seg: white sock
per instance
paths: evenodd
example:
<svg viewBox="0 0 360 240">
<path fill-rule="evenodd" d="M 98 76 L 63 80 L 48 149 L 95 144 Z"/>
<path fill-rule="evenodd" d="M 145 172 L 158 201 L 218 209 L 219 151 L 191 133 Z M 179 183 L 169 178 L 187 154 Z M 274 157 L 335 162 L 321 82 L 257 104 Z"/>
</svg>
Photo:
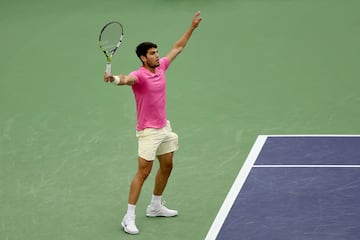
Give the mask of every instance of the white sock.
<svg viewBox="0 0 360 240">
<path fill-rule="evenodd" d="M 135 215 L 135 211 L 136 205 L 128 204 L 127 215 Z"/>
<path fill-rule="evenodd" d="M 163 196 L 160 196 L 152 195 L 151 204 L 151 206 L 156 207 L 162 206 L 161 205 L 161 197 Z"/>
</svg>

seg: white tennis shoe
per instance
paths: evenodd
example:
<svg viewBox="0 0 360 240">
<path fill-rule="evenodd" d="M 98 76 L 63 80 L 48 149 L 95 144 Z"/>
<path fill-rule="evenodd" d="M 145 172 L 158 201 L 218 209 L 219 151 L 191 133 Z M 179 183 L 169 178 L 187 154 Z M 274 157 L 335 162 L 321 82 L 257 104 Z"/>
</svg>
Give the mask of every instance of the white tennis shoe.
<svg viewBox="0 0 360 240">
<path fill-rule="evenodd" d="M 173 210 L 169 209 L 163 205 L 166 203 L 164 201 L 159 207 L 155 207 L 150 205 L 149 204 L 146 210 L 146 216 L 149 217 L 173 217 L 178 215 L 178 211 L 177 210 Z"/>
<path fill-rule="evenodd" d="M 138 234 L 139 232 L 139 231 L 135 224 L 135 215 L 125 215 L 122 221 L 121 220 L 121 224 L 123 228 L 123 229 L 126 233 L 133 234 Z"/>
</svg>

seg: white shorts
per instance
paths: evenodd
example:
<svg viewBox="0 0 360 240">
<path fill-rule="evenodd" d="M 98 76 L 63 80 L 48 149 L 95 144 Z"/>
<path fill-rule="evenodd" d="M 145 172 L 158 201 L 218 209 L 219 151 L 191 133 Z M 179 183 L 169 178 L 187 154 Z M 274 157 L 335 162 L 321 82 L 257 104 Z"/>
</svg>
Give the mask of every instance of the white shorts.
<svg viewBox="0 0 360 240">
<path fill-rule="evenodd" d="M 167 121 L 167 125 L 163 128 L 160 129 L 148 128 L 140 131 L 136 131 L 136 136 L 138 139 L 138 155 L 142 158 L 149 161 L 153 161 L 155 158 L 157 156 L 176 151 L 178 148 L 178 135 L 173 132 L 169 121 Z"/>
</svg>

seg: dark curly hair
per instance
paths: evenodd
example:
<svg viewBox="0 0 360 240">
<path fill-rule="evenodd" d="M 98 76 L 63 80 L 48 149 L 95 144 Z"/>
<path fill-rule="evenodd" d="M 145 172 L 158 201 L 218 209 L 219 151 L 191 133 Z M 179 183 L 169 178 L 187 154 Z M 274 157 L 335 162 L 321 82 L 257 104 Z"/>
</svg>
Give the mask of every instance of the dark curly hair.
<svg viewBox="0 0 360 240">
<path fill-rule="evenodd" d="M 147 52 L 150 48 L 157 48 L 157 45 L 155 43 L 149 42 L 143 42 L 139 44 L 136 48 L 136 54 L 140 59 L 141 61 L 141 56 L 146 56 Z"/>
</svg>

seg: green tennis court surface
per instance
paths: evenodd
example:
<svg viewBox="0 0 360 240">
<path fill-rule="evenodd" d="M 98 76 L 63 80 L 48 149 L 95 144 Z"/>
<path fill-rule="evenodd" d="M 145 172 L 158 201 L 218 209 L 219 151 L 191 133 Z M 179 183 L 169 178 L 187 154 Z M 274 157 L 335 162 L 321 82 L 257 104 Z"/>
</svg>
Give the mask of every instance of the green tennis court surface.
<svg viewBox="0 0 360 240">
<path fill-rule="evenodd" d="M 261 134 L 359 134 L 360 103 L 359 82 L 360 3 L 356 1 L 315 0 L 309 1 L 241 0 L 215 1 L 164 1 L 160 0 L 144 1 L 69 1 L 21 0 L 17 1 L 2 1 L 0 9 L 1 48 L 0 66 L 0 239 L 58 240 L 63 239 L 85 240 L 98 239 L 204 239 L 222 203 L 257 136 Z M 176 153 L 174 171 L 164 196 L 168 206 L 179 210 L 179 217 L 168 219 L 149 219 L 145 217 L 145 209 L 150 200 L 154 173 L 145 184 L 137 208 L 137 224 L 141 232 L 137 237 L 125 235 L 120 227 L 120 221 L 126 209 L 129 185 L 136 168 L 135 107 L 130 88 L 119 88 L 103 83 L 102 76 L 105 69 L 105 58 L 99 49 L 97 40 L 101 26 L 110 20 L 119 20 L 125 27 L 124 42 L 114 58 L 113 72 L 127 73 L 138 67 L 140 63 L 134 52 L 135 46 L 142 41 L 158 42 L 160 54 L 164 55 L 188 26 L 194 13 L 200 8 L 203 20 L 184 51 L 172 65 L 168 72 L 168 116 L 180 138 L 180 150 Z"/>
</svg>

